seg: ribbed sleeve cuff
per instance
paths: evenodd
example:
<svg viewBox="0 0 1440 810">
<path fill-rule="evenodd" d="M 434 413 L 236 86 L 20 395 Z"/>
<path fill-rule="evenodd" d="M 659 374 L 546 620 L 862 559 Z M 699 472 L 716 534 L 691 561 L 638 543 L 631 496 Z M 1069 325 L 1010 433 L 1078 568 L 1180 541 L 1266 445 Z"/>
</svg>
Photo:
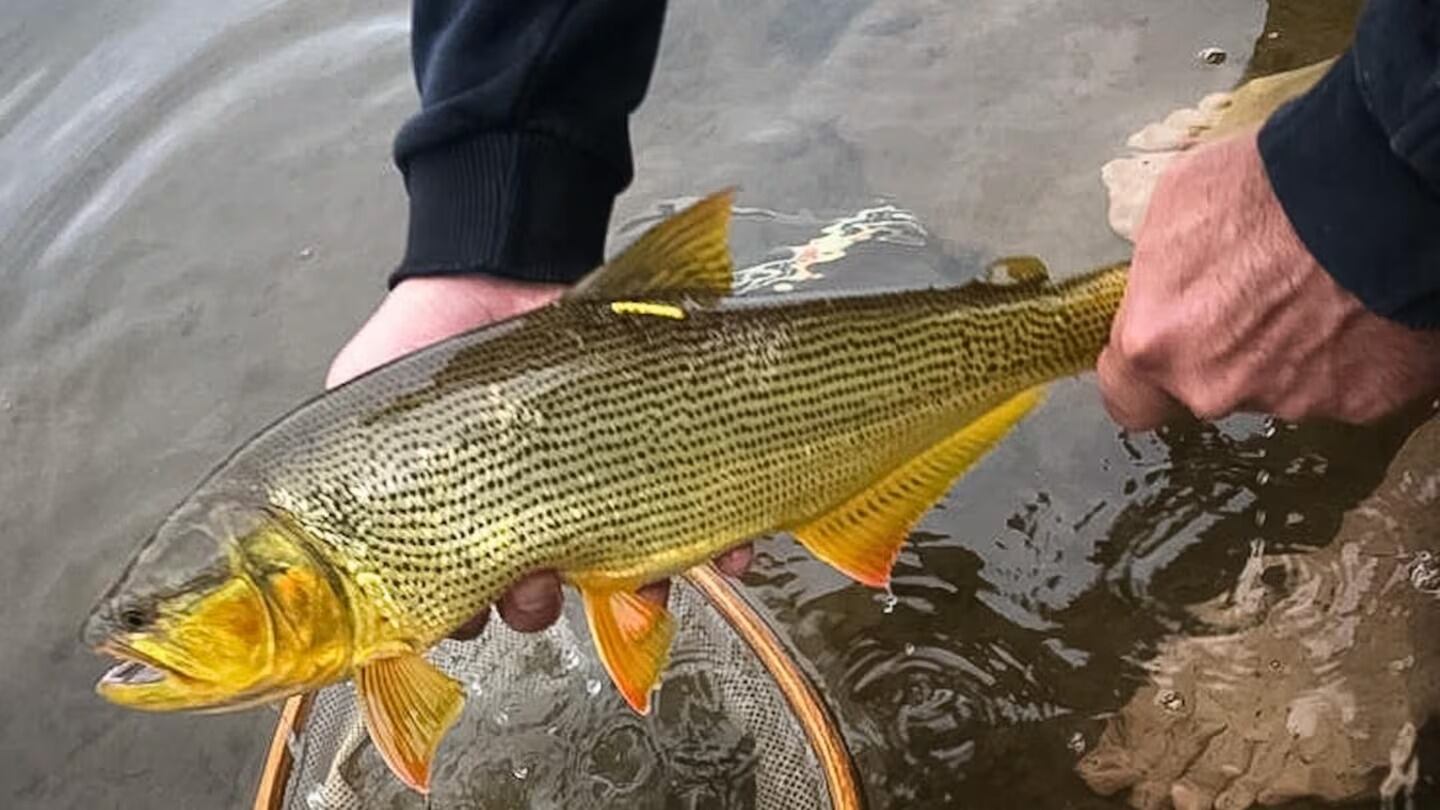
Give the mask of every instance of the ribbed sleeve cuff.
<svg viewBox="0 0 1440 810">
<path fill-rule="evenodd" d="M 388 279 L 391 287 L 410 277 L 477 273 L 528 281 L 569 283 L 601 264 L 607 227 L 615 197 L 628 180 L 607 165 L 551 136 L 535 133 L 489 133 L 470 140 L 442 146 L 411 156 L 404 170 L 410 202 L 407 244 L 404 258 Z"/>
<path fill-rule="evenodd" d="M 1315 258 L 1343 286 L 1374 312 L 1411 327 L 1440 328 L 1440 203 L 1405 162 L 1393 152 L 1385 134 L 1366 105 L 1359 86 L 1352 55 L 1346 53 L 1312 90 L 1276 112 L 1259 131 L 1259 148 L 1271 184 L 1297 234 Z"/>
</svg>

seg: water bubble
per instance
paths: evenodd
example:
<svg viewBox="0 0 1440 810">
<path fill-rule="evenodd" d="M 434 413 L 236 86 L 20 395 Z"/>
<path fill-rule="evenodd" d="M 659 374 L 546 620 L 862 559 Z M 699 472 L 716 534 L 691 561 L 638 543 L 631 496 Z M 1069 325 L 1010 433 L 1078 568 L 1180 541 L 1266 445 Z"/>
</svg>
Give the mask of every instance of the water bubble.
<svg viewBox="0 0 1440 810">
<path fill-rule="evenodd" d="M 906 643 L 903 648 L 903 651 L 906 656 L 912 656 L 916 651 L 916 646 L 912 643 Z"/>
<path fill-rule="evenodd" d="M 507 725 L 509 721 L 509 717 L 507 711 L 501 710 L 494 715 L 494 721 L 496 725 L 501 726 Z"/>
<path fill-rule="evenodd" d="M 1218 65 L 1222 64 L 1227 60 L 1228 54 L 1223 48 L 1213 47 L 1207 47 L 1198 52 L 1197 57 L 1199 60 L 1208 65 Z"/>
<path fill-rule="evenodd" d="M 585 688 L 588 695 L 592 697 L 597 696 L 600 692 L 602 685 L 598 679 L 591 678 L 587 679 Z"/>
<path fill-rule="evenodd" d="M 1175 713 L 1182 711 L 1185 707 L 1185 700 L 1183 696 L 1174 690 L 1166 690 L 1159 691 L 1154 702 L 1168 712 Z"/>
<path fill-rule="evenodd" d="M 1086 740 L 1081 732 L 1077 731 L 1072 734 L 1067 742 L 1067 747 L 1074 755 L 1079 756 L 1083 754 L 1087 747 Z"/>
<path fill-rule="evenodd" d="M 1255 525 L 1262 528 L 1265 524 L 1267 519 L 1267 512 L 1263 509 L 1257 509 L 1255 515 Z"/>
<path fill-rule="evenodd" d="M 1416 554 L 1409 573 L 1411 584 L 1415 589 L 1425 593 L 1440 594 L 1440 564 L 1430 552 L 1422 551 Z"/>
<path fill-rule="evenodd" d="M 1263 438 L 1271 438 L 1277 433 L 1277 423 L 1273 417 L 1267 417 L 1264 421 L 1260 433 Z"/>
<path fill-rule="evenodd" d="M 898 597 L 891 591 L 887 590 L 878 596 L 877 598 L 881 604 L 881 612 L 885 614 L 892 614 L 894 611 L 899 601 Z"/>
<path fill-rule="evenodd" d="M 529 770 L 528 766 L 517 766 L 512 771 L 513 778 L 524 781 L 529 775 Z"/>
<path fill-rule="evenodd" d="M 305 247 L 298 251 L 297 255 L 300 260 L 307 260 L 312 259 L 316 251 L 311 247 Z"/>
<path fill-rule="evenodd" d="M 573 648 L 566 648 L 562 654 L 561 659 L 562 669 L 567 672 L 572 671 L 581 665 L 581 657 L 579 651 Z"/>
<path fill-rule="evenodd" d="M 1264 486 L 1269 482 L 1271 477 L 1269 472 L 1265 470 L 1262 470 L 1257 473 L 1256 482 L 1258 486 Z"/>
<path fill-rule="evenodd" d="M 484 695 L 484 687 L 478 679 L 470 682 L 468 686 L 468 690 L 470 694 L 476 697 L 480 697 Z"/>
<path fill-rule="evenodd" d="M 1293 526 L 1304 522 L 1305 516 L 1301 513 L 1297 511 L 1292 511 L 1286 514 L 1285 522 L 1287 526 Z"/>
</svg>

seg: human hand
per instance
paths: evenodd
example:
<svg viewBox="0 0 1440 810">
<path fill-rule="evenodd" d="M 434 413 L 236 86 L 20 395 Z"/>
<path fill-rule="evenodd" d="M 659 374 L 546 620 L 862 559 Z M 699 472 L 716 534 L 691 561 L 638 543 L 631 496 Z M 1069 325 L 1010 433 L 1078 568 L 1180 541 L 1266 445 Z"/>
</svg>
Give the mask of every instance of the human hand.
<svg viewBox="0 0 1440 810">
<path fill-rule="evenodd" d="M 1138 235 L 1126 292 L 1098 367 L 1101 390 L 1111 416 L 1128 429 L 1152 429 L 1171 419 L 1182 406 L 1203 419 L 1217 419 L 1240 410 L 1259 410 L 1290 420 L 1323 418 L 1353 423 L 1370 423 L 1440 389 L 1440 331 L 1412 330 L 1369 312 L 1359 300 L 1336 284 L 1300 241 L 1272 190 L 1259 153 L 1255 128 L 1200 147 L 1178 158 L 1158 181 Z"/>
<path fill-rule="evenodd" d="M 447 277 L 413 277 L 402 282 L 389 293 L 369 319 L 334 358 L 325 381 L 331 388 L 389 361 L 454 335 L 520 314 L 554 301 L 566 289 L 562 285 L 521 282 L 483 276 L 451 276 Z M 502 619 L 514 629 L 529 632 L 543 630 L 558 618 L 561 607 L 560 578 L 551 570 L 526 575 L 502 596 L 497 606 Z M 735 577 L 744 572 L 753 554 L 748 545 L 728 552 L 715 560 L 720 570 Z M 451 634 L 461 640 L 477 637 L 490 616 L 487 608 Z M 659 582 L 642 589 L 642 593 L 660 604 L 666 603 L 669 582 Z"/>
</svg>

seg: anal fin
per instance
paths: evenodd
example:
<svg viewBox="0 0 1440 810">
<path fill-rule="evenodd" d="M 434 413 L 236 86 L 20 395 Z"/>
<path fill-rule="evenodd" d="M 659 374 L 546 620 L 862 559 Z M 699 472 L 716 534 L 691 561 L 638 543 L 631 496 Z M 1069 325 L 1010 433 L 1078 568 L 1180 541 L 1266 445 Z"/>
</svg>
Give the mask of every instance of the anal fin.
<svg viewBox="0 0 1440 810">
<path fill-rule="evenodd" d="M 887 587 L 895 560 L 915 523 L 950 489 L 954 481 L 986 454 L 1042 399 L 1043 388 L 1035 387 L 1014 396 L 817 519 L 792 531 L 798 541 L 817 557 L 861 583 L 875 587 Z"/>
<path fill-rule="evenodd" d="M 650 693 L 667 661 L 674 630 L 673 618 L 666 609 L 632 592 L 582 587 L 580 589 L 586 614 L 599 656 L 619 691 L 632 708 L 641 715 L 649 712 Z"/>
<path fill-rule="evenodd" d="M 356 681 L 367 727 L 371 738 L 392 772 L 408 786 L 422 793 L 428 793 L 430 765 L 444 735 L 459 717 L 463 704 L 463 690 L 459 683 L 444 674 L 419 655 L 412 653 L 374 661 L 359 668 Z"/>
</svg>

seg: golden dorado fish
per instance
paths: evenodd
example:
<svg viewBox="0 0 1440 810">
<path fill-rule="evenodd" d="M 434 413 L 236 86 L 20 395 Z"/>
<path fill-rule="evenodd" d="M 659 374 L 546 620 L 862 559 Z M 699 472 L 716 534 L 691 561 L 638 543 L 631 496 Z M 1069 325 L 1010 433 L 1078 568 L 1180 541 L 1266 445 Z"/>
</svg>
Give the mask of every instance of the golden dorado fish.
<svg viewBox="0 0 1440 810">
<path fill-rule="evenodd" d="M 309 401 L 266 429 L 226 460 L 164 520 L 86 622 L 86 643 L 121 660 L 96 689 L 114 703 L 150 710 L 222 710 L 261 704 L 353 677 L 371 738 L 396 775 L 416 790 L 428 790 L 430 760 L 463 705 L 463 689 L 421 656 L 529 571 L 553 569 L 580 593 L 599 656 L 628 703 L 645 713 L 674 629 L 666 609 L 635 595 L 641 585 L 674 575 L 759 535 L 788 530 L 815 555 L 864 584 L 882 587 L 911 526 L 1040 399 L 1040 385 L 1093 366 L 1123 291 L 1124 269 L 1115 267 L 1056 284 L 1034 272 L 956 288 L 819 298 L 727 300 L 733 272 L 726 238 L 732 199 L 722 192 L 657 226 L 551 306 L 453 338 L 391 363 Z"/>
</svg>

